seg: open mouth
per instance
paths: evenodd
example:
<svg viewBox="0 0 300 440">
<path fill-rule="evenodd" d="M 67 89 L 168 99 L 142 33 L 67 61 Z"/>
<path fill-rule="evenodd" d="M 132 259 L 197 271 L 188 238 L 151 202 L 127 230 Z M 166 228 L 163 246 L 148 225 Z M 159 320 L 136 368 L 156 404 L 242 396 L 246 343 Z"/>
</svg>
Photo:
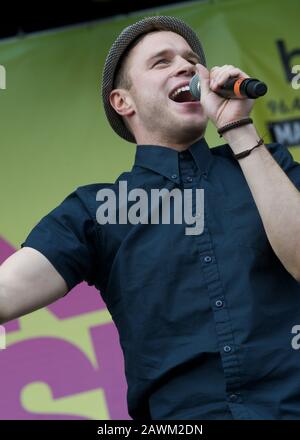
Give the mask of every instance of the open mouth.
<svg viewBox="0 0 300 440">
<path fill-rule="evenodd" d="M 197 101 L 195 97 L 190 93 L 190 89 L 188 85 L 181 87 L 178 88 L 170 94 L 169 98 L 175 102 L 178 103 L 195 102 Z"/>
</svg>

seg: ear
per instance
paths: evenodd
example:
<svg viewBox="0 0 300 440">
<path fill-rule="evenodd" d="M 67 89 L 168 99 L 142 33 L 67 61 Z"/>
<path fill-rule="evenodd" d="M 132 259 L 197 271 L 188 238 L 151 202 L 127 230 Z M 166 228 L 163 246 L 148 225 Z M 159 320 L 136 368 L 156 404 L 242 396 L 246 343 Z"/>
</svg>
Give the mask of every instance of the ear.
<svg viewBox="0 0 300 440">
<path fill-rule="evenodd" d="M 134 104 L 131 97 L 126 89 L 115 89 L 111 91 L 110 96 L 110 103 L 111 105 L 118 114 L 122 116 L 130 116 L 134 114 L 135 113 Z"/>
</svg>

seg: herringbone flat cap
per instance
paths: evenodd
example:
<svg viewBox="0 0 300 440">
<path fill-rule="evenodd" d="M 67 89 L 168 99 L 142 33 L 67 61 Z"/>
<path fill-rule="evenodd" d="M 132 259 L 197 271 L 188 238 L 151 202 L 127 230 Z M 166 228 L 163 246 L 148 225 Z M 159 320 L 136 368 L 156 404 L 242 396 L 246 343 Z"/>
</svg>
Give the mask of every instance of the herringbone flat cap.
<svg viewBox="0 0 300 440">
<path fill-rule="evenodd" d="M 110 94 L 114 87 L 114 81 L 116 72 L 119 68 L 118 64 L 121 58 L 124 54 L 129 46 L 140 36 L 157 29 L 156 26 L 162 25 L 169 30 L 182 36 L 190 46 L 199 56 L 202 65 L 206 65 L 205 55 L 201 44 L 196 33 L 185 23 L 181 20 L 170 16 L 156 16 L 145 18 L 125 28 L 117 38 L 110 49 L 105 62 L 102 79 L 102 96 L 105 112 L 108 120 L 111 126 L 116 133 L 127 141 L 135 143 L 136 142 L 133 136 L 127 128 L 124 123 L 121 116 L 116 112 L 110 104 L 109 98 Z"/>
</svg>

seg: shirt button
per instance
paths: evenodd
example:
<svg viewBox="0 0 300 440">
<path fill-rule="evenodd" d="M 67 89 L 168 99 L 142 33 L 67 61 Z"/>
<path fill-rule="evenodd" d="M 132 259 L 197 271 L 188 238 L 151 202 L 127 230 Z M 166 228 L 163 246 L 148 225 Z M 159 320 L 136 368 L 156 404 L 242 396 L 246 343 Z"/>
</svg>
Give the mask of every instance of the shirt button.
<svg viewBox="0 0 300 440">
<path fill-rule="evenodd" d="M 223 347 L 223 349 L 225 353 L 229 353 L 232 349 L 231 346 L 227 345 Z"/>
<path fill-rule="evenodd" d="M 186 153 L 179 153 L 179 155 L 181 159 L 185 159 L 186 157 Z"/>
<path fill-rule="evenodd" d="M 238 399 L 238 395 L 236 394 L 231 394 L 229 397 L 230 402 L 236 402 Z"/>
<path fill-rule="evenodd" d="M 192 182 L 193 180 L 193 178 L 189 176 L 186 178 L 187 183 L 188 182 Z"/>
<path fill-rule="evenodd" d="M 213 259 L 209 256 L 205 256 L 204 258 L 204 262 L 206 263 L 210 263 L 212 260 Z"/>
<path fill-rule="evenodd" d="M 177 179 L 177 174 L 174 174 L 170 177 L 173 179 Z"/>
<path fill-rule="evenodd" d="M 221 308 L 223 305 L 224 304 L 222 300 L 216 300 L 215 305 L 217 306 L 215 307 Z"/>
</svg>

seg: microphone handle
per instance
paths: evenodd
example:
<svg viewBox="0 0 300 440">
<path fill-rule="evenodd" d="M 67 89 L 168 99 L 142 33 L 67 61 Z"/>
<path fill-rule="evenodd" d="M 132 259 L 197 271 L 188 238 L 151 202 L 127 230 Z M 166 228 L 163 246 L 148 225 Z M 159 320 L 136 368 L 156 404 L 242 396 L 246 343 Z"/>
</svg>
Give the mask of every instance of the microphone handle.
<svg viewBox="0 0 300 440">
<path fill-rule="evenodd" d="M 266 94 L 267 90 L 267 85 L 264 83 L 254 78 L 229 78 L 224 85 L 220 86 L 216 93 L 223 97 L 228 98 L 237 98 L 246 97 L 251 99 L 255 99 Z"/>
</svg>

